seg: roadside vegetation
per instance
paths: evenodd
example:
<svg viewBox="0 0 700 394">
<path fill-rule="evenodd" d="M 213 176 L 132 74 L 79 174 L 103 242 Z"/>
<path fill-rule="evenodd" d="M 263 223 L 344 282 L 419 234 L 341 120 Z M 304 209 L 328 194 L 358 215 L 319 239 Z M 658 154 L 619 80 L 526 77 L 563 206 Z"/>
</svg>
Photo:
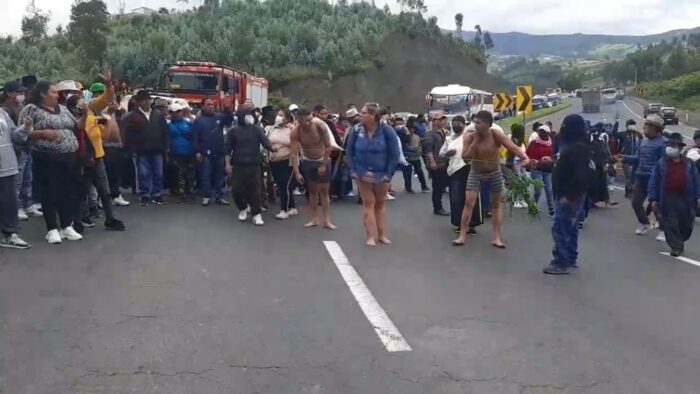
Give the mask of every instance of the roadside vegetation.
<svg viewBox="0 0 700 394">
<path fill-rule="evenodd" d="M 22 22 L 22 37 L 0 37 L 0 80 L 14 79 L 27 74 L 36 74 L 43 78 L 56 79 L 89 79 L 105 64 L 112 66 L 115 75 L 126 79 L 133 84 L 156 85 L 166 64 L 181 60 L 211 61 L 267 77 L 272 83 L 319 76 L 328 79 L 381 66 L 384 60 L 378 50 L 380 41 L 392 32 L 399 31 L 412 35 L 421 35 L 449 45 L 454 50 L 472 57 L 485 66 L 486 56 L 483 47 L 463 41 L 441 31 L 435 18 L 425 18 L 426 7 L 421 0 L 402 1 L 403 11 L 400 15 L 390 13 L 388 7 L 381 9 L 365 2 L 349 4 L 347 0 L 338 0 L 334 6 L 323 0 L 276 0 L 258 1 L 236 0 L 205 0 L 203 6 L 186 11 L 179 11 L 162 8 L 152 15 L 110 16 L 103 0 L 77 0 L 71 8 L 71 23 L 52 32 L 46 30 L 51 16 L 36 8 L 29 8 Z"/>
</svg>

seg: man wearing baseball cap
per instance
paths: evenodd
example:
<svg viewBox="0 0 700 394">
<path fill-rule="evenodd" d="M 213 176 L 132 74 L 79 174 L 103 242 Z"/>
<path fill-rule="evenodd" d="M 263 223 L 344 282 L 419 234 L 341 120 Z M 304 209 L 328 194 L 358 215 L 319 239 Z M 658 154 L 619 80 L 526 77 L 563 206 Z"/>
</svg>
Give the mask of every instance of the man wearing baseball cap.
<svg viewBox="0 0 700 394">
<path fill-rule="evenodd" d="M 111 76 L 107 75 L 105 81 L 109 85 L 109 89 L 102 83 L 95 83 L 91 85 L 89 90 L 93 94 L 93 98 L 90 102 L 85 125 L 85 130 L 93 148 L 94 156 L 94 165 L 84 167 L 83 172 L 83 185 L 81 199 L 81 217 L 75 220 L 82 220 L 84 226 L 92 223 L 87 216 L 87 208 L 88 190 L 91 185 L 95 187 L 102 202 L 106 218 L 104 225 L 107 230 L 118 231 L 125 231 L 124 223 L 115 217 L 110 188 L 104 161 L 105 153 L 103 135 L 107 135 L 108 127 L 108 119 L 104 117 L 102 113 L 116 98 L 115 88 L 111 83 Z"/>
<path fill-rule="evenodd" d="M 439 154 L 441 148 L 444 144 L 446 139 L 445 125 L 444 122 L 447 117 L 442 110 L 431 114 L 432 126 L 431 130 L 428 132 L 424 141 L 423 151 L 425 154 L 425 161 L 431 174 L 432 186 L 432 197 L 433 211 L 435 215 L 444 216 L 449 216 L 449 212 L 443 209 L 442 196 L 449 183 L 449 178 L 447 174 L 447 170 L 448 158 Z"/>
<path fill-rule="evenodd" d="M 616 161 L 636 167 L 632 199 L 632 207 L 641 226 L 636 230 L 636 234 L 641 236 L 647 233 L 653 228 L 647 215 L 644 205 L 646 199 L 649 182 L 654 167 L 659 160 L 665 156 L 666 150 L 666 139 L 663 137 L 664 123 L 663 119 L 657 114 L 651 114 L 645 119 L 644 126 L 644 134 L 645 138 L 641 143 L 637 152 L 633 153 L 619 154 L 615 156 Z"/>
</svg>

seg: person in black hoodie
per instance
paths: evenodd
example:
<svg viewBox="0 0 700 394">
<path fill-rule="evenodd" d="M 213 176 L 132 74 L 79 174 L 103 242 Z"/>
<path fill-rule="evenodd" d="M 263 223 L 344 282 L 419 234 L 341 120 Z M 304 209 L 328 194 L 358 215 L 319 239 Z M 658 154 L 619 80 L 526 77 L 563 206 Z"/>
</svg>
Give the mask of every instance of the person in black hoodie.
<svg viewBox="0 0 700 394">
<path fill-rule="evenodd" d="M 553 254 L 553 261 L 542 271 L 546 274 L 557 275 L 569 274 L 570 268 L 577 268 L 578 248 L 578 236 L 577 217 L 584 204 L 586 193 L 594 177 L 595 171 L 595 165 L 592 160 L 590 146 L 586 139 L 586 128 L 584 120 L 580 115 L 573 114 L 567 116 L 564 120 L 560 130 L 560 149 L 559 158 L 553 170 L 553 187 L 557 197 L 552 227 L 552 235 L 554 243 Z"/>
<path fill-rule="evenodd" d="M 225 150 L 226 158 L 226 171 L 232 178 L 233 199 L 240 212 L 238 217 L 239 221 L 247 221 L 249 212 L 253 217 L 253 224 L 260 226 L 264 224 L 261 214 L 261 189 L 262 183 L 260 159 L 260 145 L 272 152 L 278 151 L 273 148 L 263 129 L 255 124 L 254 109 L 253 105 L 243 104 L 239 109 L 237 115 L 238 124 L 227 132 Z"/>
<path fill-rule="evenodd" d="M 165 203 L 161 195 L 163 187 L 163 159 L 169 145 L 169 128 L 166 120 L 159 110 L 151 108 L 151 97 L 149 91 L 141 90 L 134 97 L 137 107 L 125 116 L 124 122 L 125 128 L 125 145 L 132 153 L 136 155 L 139 191 L 141 195 L 140 205 L 145 206 L 152 202 L 158 205 Z"/>
</svg>

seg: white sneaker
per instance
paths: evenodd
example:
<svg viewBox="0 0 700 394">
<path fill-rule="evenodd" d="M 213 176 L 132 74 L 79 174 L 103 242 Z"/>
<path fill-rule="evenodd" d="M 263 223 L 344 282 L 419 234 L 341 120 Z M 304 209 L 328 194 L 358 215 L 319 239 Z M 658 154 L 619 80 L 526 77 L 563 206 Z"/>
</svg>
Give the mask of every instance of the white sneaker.
<svg viewBox="0 0 700 394">
<path fill-rule="evenodd" d="M 284 211 L 281 211 L 274 217 L 279 220 L 284 220 L 289 218 L 289 213 Z"/>
<path fill-rule="evenodd" d="M 205 197 L 203 199 L 202 197 L 201 204 L 203 206 L 209 206 L 211 202 L 211 198 Z"/>
<path fill-rule="evenodd" d="M 22 221 L 25 221 L 29 219 L 29 217 L 24 209 L 20 208 L 19 210 L 18 208 L 18 219 Z"/>
<path fill-rule="evenodd" d="M 295 196 L 299 196 L 303 195 L 298 188 L 295 188 L 293 191 L 293 195 Z"/>
<path fill-rule="evenodd" d="M 264 224 L 264 222 L 261 214 L 258 214 L 253 217 L 253 224 L 257 226 L 263 226 Z"/>
<path fill-rule="evenodd" d="M 665 232 L 660 232 L 656 238 L 656 240 L 662 242 L 666 242 Z"/>
<path fill-rule="evenodd" d="M 657 221 L 652 223 L 654 229 L 659 229 L 660 227 L 660 223 Z"/>
<path fill-rule="evenodd" d="M 396 197 L 392 196 L 394 195 L 388 194 L 387 193 L 387 198 L 386 196 L 385 200 L 390 201 L 396 200 Z"/>
<path fill-rule="evenodd" d="M 352 191 L 351 191 L 347 193 L 346 197 L 351 198 L 355 197 L 357 195 Z"/>
<path fill-rule="evenodd" d="M 653 225 L 649 224 L 647 224 L 639 227 L 635 232 L 636 235 L 644 235 L 648 233 L 652 228 L 653 230 Z"/>
<path fill-rule="evenodd" d="M 33 208 L 37 210 L 42 210 L 42 204 L 40 203 L 35 203 L 32 205 L 32 209 Z"/>
<path fill-rule="evenodd" d="M 26 214 L 31 217 L 41 217 L 43 216 L 43 212 L 42 212 L 38 209 L 37 209 L 35 205 L 33 205 L 25 209 Z"/>
<path fill-rule="evenodd" d="M 296 208 L 292 208 L 287 211 L 288 216 L 294 216 L 298 215 L 298 210 Z"/>
<path fill-rule="evenodd" d="M 18 249 L 29 249 L 31 245 L 19 237 L 18 233 L 14 233 L 0 240 L 0 247 Z"/>
<path fill-rule="evenodd" d="M 82 240 L 83 236 L 77 232 L 76 232 L 72 226 L 69 226 L 60 231 L 60 235 L 61 239 L 66 239 L 70 241 L 75 241 Z"/>
<path fill-rule="evenodd" d="M 129 206 L 130 204 L 130 202 L 126 200 L 120 195 L 112 200 L 113 205 L 118 206 Z"/>
<path fill-rule="evenodd" d="M 249 208 L 247 208 L 241 211 L 240 212 L 238 216 L 238 220 L 244 222 L 242 221 L 246 221 L 248 218 Z"/>
<path fill-rule="evenodd" d="M 54 229 L 49 231 L 45 237 L 49 244 L 58 244 L 62 243 L 61 236 L 58 230 Z"/>
<path fill-rule="evenodd" d="M 526 202 L 520 201 L 516 201 L 513 205 L 514 208 L 519 209 L 525 209 L 528 207 Z"/>
</svg>

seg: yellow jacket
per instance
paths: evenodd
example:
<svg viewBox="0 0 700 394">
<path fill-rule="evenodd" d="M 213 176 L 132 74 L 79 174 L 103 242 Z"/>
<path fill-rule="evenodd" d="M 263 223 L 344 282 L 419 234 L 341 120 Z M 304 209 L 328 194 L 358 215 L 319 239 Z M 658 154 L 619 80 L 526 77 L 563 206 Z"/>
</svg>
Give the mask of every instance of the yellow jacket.
<svg viewBox="0 0 700 394">
<path fill-rule="evenodd" d="M 108 128 L 103 125 L 99 124 L 98 117 L 107 106 L 108 104 L 108 99 L 107 94 L 103 94 L 98 97 L 90 101 L 86 123 L 86 133 L 92 144 L 95 154 L 95 159 L 99 159 L 105 156 L 103 145 L 103 138 L 107 138 L 109 133 Z"/>
</svg>

